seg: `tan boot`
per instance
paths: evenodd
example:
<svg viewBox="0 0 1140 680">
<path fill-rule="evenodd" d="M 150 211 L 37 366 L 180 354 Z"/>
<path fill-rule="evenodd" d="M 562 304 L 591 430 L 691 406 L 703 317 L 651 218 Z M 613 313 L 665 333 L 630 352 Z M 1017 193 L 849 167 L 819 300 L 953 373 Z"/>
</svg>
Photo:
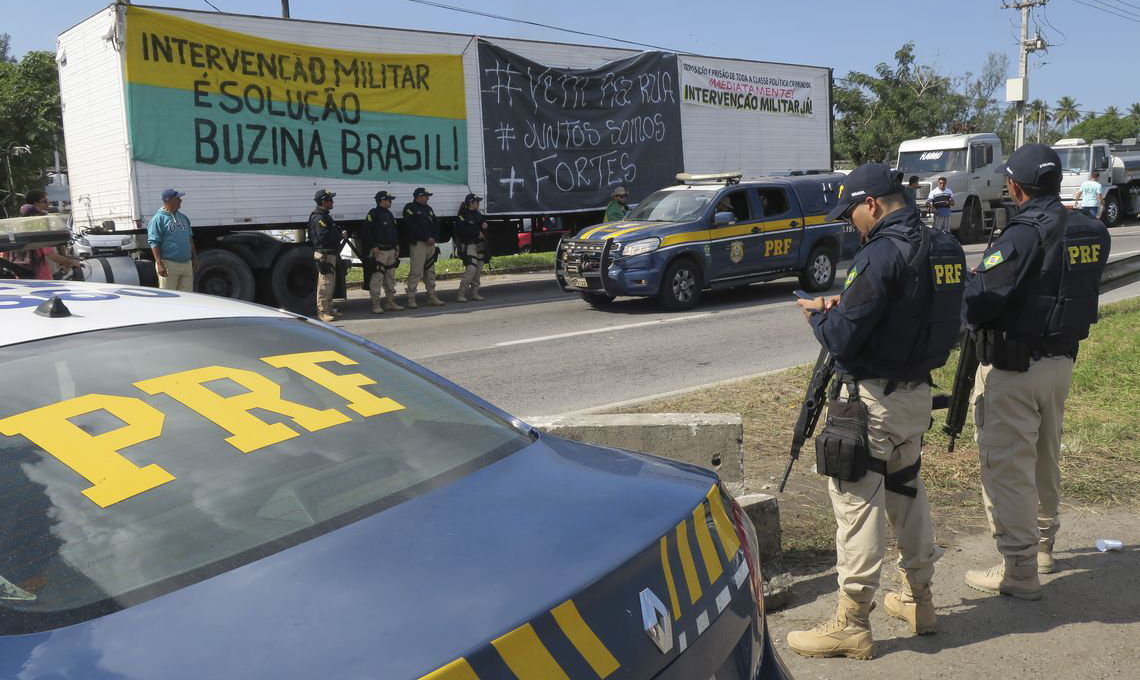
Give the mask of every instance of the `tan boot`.
<svg viewBox="0 0 1140 680">
<path fill-rule="evenodd" d="M 415 297 L 415 293 L 406 293 L 406 301 L 404 305 L 407 309 L 414 309 L 418 308 Z"/>
<path fill-rule="evenodd" d="M 319 313 L 318 316 L 319 320 L 323 322 L 330 323 L 336 321 L 337 317 L 327 313 Z"/>
<path fill-rule="evenodd" d="M 431 306 L 443 306 L 445 303 L 436 296 L 435 291 L 431 291 L 428 296 L 427 304 Z"/>
<path fill-rule="evenodd" d="M 371 312 L 374 314 L 383 314 L 384 312 L 380 298 L 373 298 L 371 302 Z"/>
<path fill-rule="evenodd" d="M 405 308 L 397 303 L 394 297 L 387 297 L 384 302 L 383 307 L 385 311 L 403 311 Z"/>
<path fill-rule="evenodd" d="M 1039 574 L 1050 574 L 1056 571 L 1053 555 L 1053 543 L 1050 541 L 1046 542 L 1041 542 L 1038 547 L 1037 564 L 1037 570 Z"/>
<path fill-rule="evenodd" d="M 484 301 L 486 298 L 478 293 L 478 286 L 474 284 L 470 286 L 469 295 L 472 300 L 479 301 Z"/>
<path fill-rule="evenodd" d="M 970 587 L 986 593 L 1010 595 L 1019 599 L 1036 600 L 1041 599 L 1041 587 L 1037 572 L 1037 558 L 1032 557 L 1005 557 L 1003 561 L 987 570 L 970 570 L 966 572 L 965 581 Z"/>
<path fill-rule="evenodd" d="M 467 284 L 460 284 L 457 296 L 456 301 L 460 303 L 465 303 L 469 301 L 466 295 Z"/>
<path fill-rule="evenodd" d="M 787 640 L 789 648 L 800 655 L 812 657 L 827 657 L 844 656 L 854 659 L 865 660 L 874 658 L 875 648 L 869 622 L 869 614 L 875 603 L 856 603 L 845 592 L 840 592 L 837 611 L 833 619 L 825 622 L 808 631 L 794 631 L 789 634 Z"/>
<path fill-rule="evenodd" d="M 937 632 L 936 614 L 932 599 L 931 585 L 929 581 L 920 583 L 909 578 L 905 570 L 900 569 L 900 591 L 886 594 L 884 598 L 885 607 L 890 616 L 908 622 L 913 634 L 932 634 Z"/>
</svg>

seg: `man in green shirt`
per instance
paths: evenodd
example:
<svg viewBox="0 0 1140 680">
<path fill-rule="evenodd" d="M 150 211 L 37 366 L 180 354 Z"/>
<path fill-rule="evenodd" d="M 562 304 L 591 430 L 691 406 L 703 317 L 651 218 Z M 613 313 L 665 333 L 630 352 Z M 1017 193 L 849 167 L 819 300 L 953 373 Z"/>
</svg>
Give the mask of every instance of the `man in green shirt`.
<svg viewBox="0 0 1140 680">
<path fill-rule="evenodd" d="M 614 222 L 622 220 L 629 209 L 627 204 L 628 198 L 628 194 L 624 187 L 619 186 L 615 188 L 611 196 L 611 200 L 606 209 L 605 218 L 605 222 Z"/>
</svg>

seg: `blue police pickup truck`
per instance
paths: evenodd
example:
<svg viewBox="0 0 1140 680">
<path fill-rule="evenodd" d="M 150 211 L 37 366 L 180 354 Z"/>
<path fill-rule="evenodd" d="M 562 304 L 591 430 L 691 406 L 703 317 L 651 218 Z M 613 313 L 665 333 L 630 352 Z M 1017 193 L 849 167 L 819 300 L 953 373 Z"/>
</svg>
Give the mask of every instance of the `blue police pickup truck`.
<svg viewBox="0 0 1140 680">
<path fill-rule="evenodd" d="M 683 310 L 696 306 L 704 289 L 715 290 L 797 275 L 806 291 L 825 291 L 832 285 L 839 257 L 854 247 L 854 236 L 842 222 L 827 222 L 826 215 L 835 202 L 843 174 L 813 171 L 741 181 L 740 173 L 678 174 L 681 184 L 659 190 L 643 200 L 620 221 L 591 226 L 560 242 L 556 257 L 556 277 L 565 292 L 579 292 L 588 303 L 601 306 L 619 296 L 655 297 L 666 309 Z"/>
</svg>

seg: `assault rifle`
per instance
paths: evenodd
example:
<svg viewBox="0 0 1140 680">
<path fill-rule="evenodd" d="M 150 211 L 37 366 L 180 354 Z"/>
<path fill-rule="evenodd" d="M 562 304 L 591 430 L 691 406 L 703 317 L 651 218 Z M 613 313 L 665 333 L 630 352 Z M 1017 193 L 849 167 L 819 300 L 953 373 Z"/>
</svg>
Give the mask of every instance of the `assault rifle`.
<svg viewBox="0 0 1140 680">
<path fill-rule="evenodd" d="M 953 452 L 955 447 L 955 441 L 961 433 L 965 422 L 975 381 L 975 377 L 979 362 L 977 357 L 976 342 L 972 333 L 966 330 L 964 339 L 962 343 L 952 391 L 947 404 L 947 414 L 943 432 L 949 436 L 948 452 Z"/>
<path fill-rule="evenodd" d="M 798 459 L 802 446 L 806 440 L 812 437 L 825 402 L 827 389 L 835 370 L 835 360 L 826 347 L 821 347 L 794 429 L 790 453 L 790 458 L 777 491 L 782 493 L 794 464 Z"/>
</svg>

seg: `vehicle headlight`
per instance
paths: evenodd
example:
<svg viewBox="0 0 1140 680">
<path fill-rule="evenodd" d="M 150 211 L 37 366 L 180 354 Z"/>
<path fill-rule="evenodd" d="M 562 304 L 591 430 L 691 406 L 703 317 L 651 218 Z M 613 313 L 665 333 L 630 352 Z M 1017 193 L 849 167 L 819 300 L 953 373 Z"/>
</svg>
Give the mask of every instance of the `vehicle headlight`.
<svg viewBox="0 0 1140 680">
<path fill-rule="evenodd" d="M 88 239 L 84 236 L 85 237 L 80 237 L 77 242 L 80 245 L 87 247 L 91 247 L 91 245 Z"/>
<path fill-rule="evenodd" d="M 622 245 L 620 252 L 621 257 L 628 257 L 648 253 L 657 249 L 660 245 L 661 239 L 656 237 L 652 237 L 628 243 Z"/>
</svg>

